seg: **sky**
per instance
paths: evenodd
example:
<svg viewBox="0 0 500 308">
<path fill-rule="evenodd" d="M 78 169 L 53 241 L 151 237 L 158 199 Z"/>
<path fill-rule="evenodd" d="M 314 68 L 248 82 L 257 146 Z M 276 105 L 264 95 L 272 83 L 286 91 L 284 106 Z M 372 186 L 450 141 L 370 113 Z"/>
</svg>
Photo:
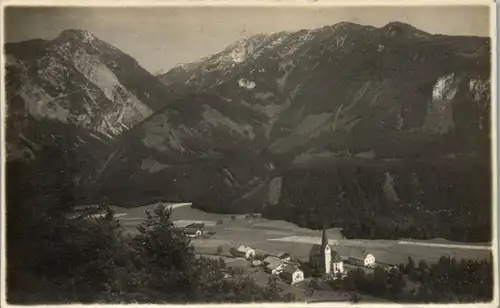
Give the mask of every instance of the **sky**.
<svg viewBox="0 0 500 308">
<path fill-rule="evenodd" d="M 192 62 L 202 57 L 219 52 L 236 41 L 256 34 L 317 28 L 343 21 L 347 21 L 380 27 L 392 21 L 407 22 L 426 32 L 455 35 L 466 35 L 489 36 L 489 6 L 462 7 L 458 6 L 426 7 L 411 7 L 259 7 L 154 7 L 146 8 L 130 7 L 126 8 L 82 7 L 10 7 L 5 10 L 5 42 L 15 42 L 37 38 L 52 39 L 65 29 L 86 29 L 99 38 L 117 47 L 133 57 L 146 69 L 153 74 L 161 70 L 166 71 L 178 64 Z"/>
</svg>

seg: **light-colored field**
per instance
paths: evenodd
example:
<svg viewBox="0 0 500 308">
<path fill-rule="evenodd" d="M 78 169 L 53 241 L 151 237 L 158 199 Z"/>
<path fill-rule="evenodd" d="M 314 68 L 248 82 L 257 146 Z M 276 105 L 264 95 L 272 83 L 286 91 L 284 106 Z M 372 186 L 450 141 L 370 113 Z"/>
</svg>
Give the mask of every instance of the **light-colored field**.
<svg viewBox="0 0 500 308">
<path fill-rule="evenodd" d="M 461 244 L 463 245 L 455 244 L 446 244 L 421 242 L 409 241 L 397 241 L 375 240 L 329 240 L 329 244 L 332 246 L 345 246 L 364 247 L 368 245 L 371 247 L 376 247 L 385 248 L 390 247 L 394 245 L 409 245 L 427 247 L 433 247 L 455 249 L 485 250 L 491 250 L 491 246 L 471 245 Z M 313 244 L 318 243 L 319 239 L 318 237 L 300 236 L 290 236 L 281 238 L 269 239 L 271 241 L 293 242 L 298 243 L 306 243 Z"/>
<path fill-rule="evenodd" d="M 491 246 L 471 245 L 465 245 L 449 244 L 429 243 L 422 242 L 406 241 L 398 241 L 397 243 L 400 245 L 412 245 L 416 246 L 433 247 L 441 247 L 457 249 L 464 249 L 483 250 L 491 250 Z"/>
<path fill-rule="evenodd" d="M 321 231 L 301 228 L 289 222 L 269 220 L 260 218 L 249 219 L 242 215 L 238 215 L 233 219 L 230 214 L 223 214 L 207 213 L 189 206 L 176 207 L 172 212 L 172 221 L 204 222 L 208 231 L 214 231 L 215 235 L 208 238 L 193 239 L 193 245 L 198 253 L 211 255 L 216 253 L 219 246 L 223 249 L 222 255 L 227 255 L 230 248 L 242 245 L 248 245 L 260 251 L 271 253 L 288 252 L 301 259 L 307 260 L 312 244 L 321 242 Z M 415 261 L 424 260 L 428 262 L 435 262 L 442 256 L 448 256 L 460 259 L 480 259 L 489 258 L 490 252 L 487 245 L 479 245 L 451 242 L 440 239 L 425 241 L 403 240 L 386 240 L 342 239 L 339 229 L 335 228 L 327 230 L 329 241 L 342 256 L 360 254 L 365 248 L 367 253 L 373 254 L 377 260 L 389 263 L 407 262 L 408 257 L 412 257 Z M 131 209 L 125 209 L 127 215 L 118 218 L 125 229 L 133 232 L 146 216 L 145 210 L 153 211 L 155 205 Z M 223 224 L 215 225 L 206 223 L 218 221 L 222 220 Z"/>
</svg>

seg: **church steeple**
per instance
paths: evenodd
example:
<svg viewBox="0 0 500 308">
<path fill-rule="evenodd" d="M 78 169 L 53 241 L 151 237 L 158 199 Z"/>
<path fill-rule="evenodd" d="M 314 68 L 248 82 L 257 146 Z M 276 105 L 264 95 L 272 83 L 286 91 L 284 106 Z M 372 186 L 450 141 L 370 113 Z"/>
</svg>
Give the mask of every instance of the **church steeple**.
<svg viewBox="0 0 500 308">
<path fill-rule="evenodd" d="M 324 249 L 328 244 L 328 239 L 327 237 L 325 228 L 323 226 L 322 235 L 322 240 L 321 247 Z"/>
</svg>

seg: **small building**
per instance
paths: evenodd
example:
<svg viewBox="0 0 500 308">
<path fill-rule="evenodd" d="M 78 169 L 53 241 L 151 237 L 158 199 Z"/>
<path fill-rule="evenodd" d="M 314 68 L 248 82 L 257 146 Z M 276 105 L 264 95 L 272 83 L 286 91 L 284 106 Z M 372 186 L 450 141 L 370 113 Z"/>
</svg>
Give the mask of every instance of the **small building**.
<svg viewBox="0 0 500 308">
<path fill-rule="evenodd" d="M 280 274 L 283 270 L 285 268 L 285 264 L 283 264 L 279 258 L 271 256 L 267 256 L 263 261 L 265 271 L 274 275 L 275 274 Z"/>
<path fill-rule="evenodd" d="M 284 252 L 281 252 L 276 255 L 279 259 L 280 259 L 284 261 L 292 261 L 292 256 L 288 253 Z"/>
<path fill-rule="evenodd" d="M 246 259 L 254 259 L 255 257 L 255 250 L 250 247 L 242 245 L 238 247 L 238 248 L 236 251 L 237 255 L 238 255 L 245 258 Z"/>
<path fill-rule="evenodd" d="M 370 268 L 374 268 L 376 264 L 375 262 L 375 258 L 372 254 L 368 254 L 364 255 L 365 254 L 361 255 L 355 255 L 349 256 L 349 264 L 355 265 L 356 266 L 360 266 Z"/>
<path fill-rule="evenodd" d="M 263 265 L 261 264 L 263 264 L 261 260 L 252 260 L 251 265 L 254 267 L 258 267 Z"/>
<path fill-rule="evenodd" d="M 186 228 L 188 227 L 184 228 L 184 233 L 189 237 L 199 237 L 203 235 L 203 231 L 199 229 L 195 228 Z"/>
<path fill-rule="evenodd" d="M 280 274 L 280 276 L 283 280 L 291 285 L 295 284 L 304 280 L 304 275 L 303 271 L 296 267 L 292 266 L 286 266 Z"/>
</svg>

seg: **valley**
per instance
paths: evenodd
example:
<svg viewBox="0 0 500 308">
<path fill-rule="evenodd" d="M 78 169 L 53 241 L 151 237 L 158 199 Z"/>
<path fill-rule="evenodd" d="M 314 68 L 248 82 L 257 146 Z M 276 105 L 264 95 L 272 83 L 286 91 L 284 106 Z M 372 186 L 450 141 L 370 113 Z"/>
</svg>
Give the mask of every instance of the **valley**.
<svg viewBox="0 0 500 308">
<path fill-rule="evenodd" d="M 162 303 L 344 301 L 439 302 L 474 302 L 493 299 L 494 203 L 492 161 L 492 45 L 491 37 L 426 31 L 396 19 L 374 25 L 343 21 L 314 23 L 304 28 L 266 26 L 220 39 L 234 28 L 193 26 L 194 19 L 146 18 L 131 31 L 120 29 L 138 20 L 129 17 L 116 25 L 106 17 L 85 28 L 86 18 L 77 23 L 71 19 L 50 29 L 41 37 L 30 22 L 17 26 L 27 35 L 5 43 L 5 175 L 9 296 L 17 303 L 77 302 L 88 303 Z M 166 15 L 179 16 L 183 10 L 164 7 Z M 113 7 L 113 18 L 129 13 Z M 62 9 L 53 16 L 77 16 Z M 200 56 L 203 46 L 214 52 Z"/>
<path fill-rule="evenodd" d="M 192 242 L 196 252 L 205 255 L 217 255 L 217 247 L 221 246 L 227 254 L 229 249 L 241 245 L 247 245 L 267 252 L 276 254 L 282 251 L 286 251 L 301 259 L 307 260 L 311 244 L 320 243 L 320 231 L 305 229 L 284 221 L 261 218 L 249 218 L 245 215 L 216 214 L 203 212 L 188 205 L 172 209 L 172 221 L 180 227 L 184 227 L 186 223 L 205 223 L 205 230 L 216 234 L 208 238 L 196 238 Z M 409 256 L 416 261 L 424 260 L 428 262 L 436 262 L 441 256 L 449 256 L 458 259 L 475 259 L 480 260 L 489 258 L 491 251 L 491 244 L 460 243 L 433 239 L 425 241 L 415 241 L 410 239 L 388 240 L 343 239 L 339 229 L 334 228 L 327 230 L 331 246 L 342 254 L 348 255 L 353 250 L 367 249 L 369 253 L 376 255 L 378 259 L 390 264 L 406 262 Z M 137 226 L 145 220 L 145 212 L 154 210 L 156 204 L 128 209 L 112 206 L 122 227 L 128 232 L 135 233 Z"/>
</svg>

